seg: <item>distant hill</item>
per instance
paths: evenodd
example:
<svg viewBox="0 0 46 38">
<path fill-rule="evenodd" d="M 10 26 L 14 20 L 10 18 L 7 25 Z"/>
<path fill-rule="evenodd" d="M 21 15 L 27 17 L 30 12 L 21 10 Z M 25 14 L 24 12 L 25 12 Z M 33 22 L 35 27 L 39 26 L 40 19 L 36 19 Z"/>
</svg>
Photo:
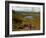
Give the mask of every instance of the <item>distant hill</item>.
<svg viewBox="0 0 46 38">
<path fill-rule="evenodd" d="M 13 13 L 18 14 L 39 14 L 41 12 L 28 12 L 20 11 L 16 11 L 12 10 Z"/>
</svg>

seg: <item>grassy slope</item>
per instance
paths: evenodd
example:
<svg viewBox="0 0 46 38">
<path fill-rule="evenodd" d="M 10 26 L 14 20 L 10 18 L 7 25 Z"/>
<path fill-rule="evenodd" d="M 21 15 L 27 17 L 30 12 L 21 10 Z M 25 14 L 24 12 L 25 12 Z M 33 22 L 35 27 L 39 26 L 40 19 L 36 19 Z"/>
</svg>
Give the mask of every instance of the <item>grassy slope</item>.
<svg viewBox="0 0 46 38">
<path fill-rule="evenodd" d="M 17 29 L 20 27 L 25 28 L 23 27 L 24 25 L 25 24 L 32 24 L 32 29 L 35 30 L 33 29 L 37 30 L 41 28 L 39 28 L 40 26 L 40 19 L 39 15 L 41 14 L 37 13 L 33 13 L 35 12 L 30 13 L 29 11 L 29 13 L 21 12 L 14 12 L 13 10 L 12 16 L 14 20 L 15 18 L 23 21 L 20 23 L 20 22 L 16 24 L 15 20 L 14 22 L 13 20 L 13 31 L 18 31 L 22 29 Z M 26 16 L 32 16 L 33 18 L 34 19 L 29 19 L 23 18 Z M 23 13 L 27 14 L 25 15 L 21 14 Z"/>
</svg>

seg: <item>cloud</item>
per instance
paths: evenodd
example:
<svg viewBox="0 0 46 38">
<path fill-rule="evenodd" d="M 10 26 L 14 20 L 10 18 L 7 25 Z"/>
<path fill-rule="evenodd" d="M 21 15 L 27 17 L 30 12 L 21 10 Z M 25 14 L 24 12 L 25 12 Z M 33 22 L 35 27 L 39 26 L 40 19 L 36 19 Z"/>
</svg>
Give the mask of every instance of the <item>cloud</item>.
<svg viewBox="0 0 46 38">
<path fill-rule="evenodd" d="M 22 7 L 20 6 L 16 7 L 18 6 L 13 6 L 12 9 L 16 11 L 20 11 L 29 12 L 40 12 L 40 8 L 38 7 Z"/>
</svg>

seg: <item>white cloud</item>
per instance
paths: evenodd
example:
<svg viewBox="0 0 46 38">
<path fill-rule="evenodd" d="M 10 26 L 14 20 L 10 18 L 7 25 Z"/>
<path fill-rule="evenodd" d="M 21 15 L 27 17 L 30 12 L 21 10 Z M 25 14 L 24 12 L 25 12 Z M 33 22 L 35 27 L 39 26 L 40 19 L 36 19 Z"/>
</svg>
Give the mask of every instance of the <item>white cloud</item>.
<svg viewBox="0 0 46 38">
<path fill-rule="evenodd" d="M 40 8 L 38 7 L 25 7 L 17 6 L 13 6 L 12 9 L 16 11 L 20 11 L 29 12 L 33 12 L 31 11 L 36 12 L 40 12 Z"/>
<path fill-rule="evenodd" d="M 24 11 L 27 12 L 25 11 L 30 12 L 32 11 L 32 8 L 28 7 L 18 7 L 14 6 L 13 9 L 13 10 L 18 11 Z"/>
</svg>

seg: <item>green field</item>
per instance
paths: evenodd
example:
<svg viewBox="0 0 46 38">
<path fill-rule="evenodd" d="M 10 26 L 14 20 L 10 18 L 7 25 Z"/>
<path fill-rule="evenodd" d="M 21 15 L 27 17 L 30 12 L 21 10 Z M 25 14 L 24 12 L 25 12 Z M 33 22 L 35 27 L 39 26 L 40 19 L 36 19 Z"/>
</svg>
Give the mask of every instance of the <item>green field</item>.
<svg viewBox="0 0 46 38">
<path fill-rule="evenodd" d="M 40 30 L 40 12 L 36 13 L 38 12 L 25 12 L 21 11 L 23 12 L 18 11 L 20 12 L 12 10 L 12 31 L 25 31 L 25 29 L 27 26 L 27 29 L 29 25 L 31 28 L 27 30 Z M 31 19 L 25 18 L 23 18 L 27 16 L 32 16 L 32 18 Z M 25 26 L 25 25 L 26 25 L 26 26 Z"/>
</svg>

